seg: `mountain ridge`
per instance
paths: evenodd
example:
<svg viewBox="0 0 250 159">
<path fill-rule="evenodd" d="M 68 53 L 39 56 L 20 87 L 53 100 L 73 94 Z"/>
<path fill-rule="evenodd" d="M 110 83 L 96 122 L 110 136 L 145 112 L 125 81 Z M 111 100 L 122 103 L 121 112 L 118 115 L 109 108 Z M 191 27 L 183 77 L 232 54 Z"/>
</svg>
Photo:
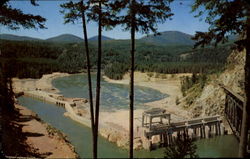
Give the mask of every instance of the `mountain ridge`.
<svg viewBox="0 0 250 159">
<path fill-rule="evenodd" d="M 25 36 L 20 36 L 12 34 L 0 34 L 0 39 L 3 40 L 11 40 L 15 41 L 13 40 L 18 41 L 33 41 L 36 40 L 34 41 L 44 40 L 42 39 L 37 38 L 33 37 Z"/>
<path fill-rule="evenodd" d="M 156 35 L 156 36 L 152 34 L 148 35 L 136 40 L 141 42 L 154 44 L 157 45 L 194 45 L 195 41 L 191 39 L 193 35 L 178 31 L 163 31 L 165 32 L 160 32 L 160 35 Z M 72 43 L 76 43 L 83 42 L 83 38 L 77 36 L 72 34 L 63 34 L 44 39 L 35 38 L 27 36 L 21 36 L 10 34 L 0 34 L 0 39 L 8 40 L 23 41 L 27 40 L 30 41 L 35 41 L 56 42 Z M 114 39 L 107 36 L 102 36 L 102 40 L 105 41 L 120 41 L 121 39 Z M 94 36 L 89 38 L 89 42 L 94 42 L 98 41 L 98 36 Z M 122 39 L 125 41 L 129 40 L 131 39 Z"/>
<path fill-rule="evenodd" d="M 92 41 L 98 41 L 98 36 L 94 36 L 92 37 L 91 37 L 87 40 Z M 106 41 L 107 40 L 117 40 L 106 36 L 102 36 L 102 40 Z"/>
<path fill-rule="evenodd" d="M 75 43 L 82 42 L 83 40 L 83 39 L 77 36 L 70 34 L 62 34 L 60 35 L 46 39 L 45 40 L 45 41 L 54 42 L 66 42 Z"/>
<path fill-rule="evenodd" d="M 156 36 L 152 34 L 145 36 L 139 39 L 135 39 L 139 42 L 140 42 L 161 46 L 167 45 L 172 46 L 177 46 L 181 45 L 192 46 L 195 44 L 195 41 L 191 39 L 193 35 L 178 31 L 163 31 L 165 32 L 160 32 L 160 35 L 156 35 Z M 0 39 L 4 40 L 21 41 L 34 41 L 53 42 L 72 43 L 76 43 L 83 42 L 82 38 L 72 34 L 63 34 L 46 39 L 42 39 L 26 36 L 21 36 L 10 34 L 0 34 Z M 117 39 L 111 38 L 107 36 L 102 36 L 102 40 L 105 41 L 113 43 L 113 42 L 117 42 L 122 41 L 127 42 L 131 39 Z M 89 42 L 96 43 L 98 40 L 98 36 L 94 36 L 89 38 Z M 228 40 L 231 42 L 235 41 L 237 36 L 235 35 L 231 35 Z"/>
<path fill-rule="evenodd" d="M 22 36 L 11 34 L 0 34 L 0 39 L 3 40 L 20 41 L 38 41 L 53 42 L 76 43 L 83 42 L 84 39 L 75 35 L 71 34 L 62 34 L 45 39 L 36 38 L 27 36 Z M 89 41 L 96 41 L 98 40 L 98 36 L 94 36 L 89 38 Z M 117 40 L 106 36 L 102 36 L 102 40 Z"/>
<path fill-rule="evenodd" d="M 173 45 L 173 44 L 190 45 L 194 45 L 195 41 L 194 41 L 191 39 L 193 35 L 188 34 L 183 32 L 177 31 L 163 31 L 165 32 L 160 32 L 160 35 L 149 35 L 145 36 L 140 39 L 141 41 L 149 43 L 158 44 L 162 45 L 167 44 Z"/>
</svg>

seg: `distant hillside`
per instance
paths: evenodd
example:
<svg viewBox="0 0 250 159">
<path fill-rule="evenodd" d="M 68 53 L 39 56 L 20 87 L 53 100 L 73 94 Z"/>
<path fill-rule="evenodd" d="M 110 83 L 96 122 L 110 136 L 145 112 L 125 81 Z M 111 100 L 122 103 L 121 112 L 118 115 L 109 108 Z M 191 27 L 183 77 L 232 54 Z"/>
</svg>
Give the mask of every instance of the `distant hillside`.
<svg viewBox="0 0 250 159">
<path fill-rule="evenodd" d="M 77 36 L 70 34 L 63 34 L 55 37 L 53 37 L 46 39 L 46 41 L 51 42 L 60 42 L 71 43 L 75 43 L 82 42 L 83 40 L 83 39 Z"/>
<path fill-rule="evenodd" d="M 102 40 L 104 41 L 109 40 L 115 40 L 111 38 L 106 36 L 102 36 Z M 94 36 L 94 37 L 89 38 L 89 41 L 97 41 L 98 40 L 98 36 Z"/>
<path fill-rule="evenodd" d="M 140 39 L 140 40 L 144 42 L 156 44 L 163 45 L 193 45 L 195 42 L 192 40 L 191 39 L 192 35 L 187 34 L 182 32 L 176 31 L 167 31 L 165 32 L 161 32 L 161 35 L 157 35 L 157 36 L 152 35 L 146 36 Z"/>
<path fill-rule="evenodd" d="M 20 36 L 9 34 L 0 34 L 0 39 L 2 40 L 6 40 L 21 41 L 38 41 L 43 39 L 34 38 L 25 36 Z"/>
<path fill-rule="evenodd" d="M 191 40 L 192 35 L 177 31 L 164 31 L 166 32 L 161 32 L 161 35 L 157 35 L 157 36 L 152 35 L 146 36 L 136 40 L 137 43 L 146 43 L 159 46 L 160 45 L 165 45 L 167 46 L 172 45 L 176 46 L 181 45 L 190 45 L 188 46 L 194 45 L 195 41 Z M 54 37 L 49 38 L 45 40 L 42 39 L 25 36 L 20 36 L 9 34 L 0 34 L 0 39 L 6 40 L 21 41 L 42 41 L 53 42 L 74 43 L 78 43 L 83 41 L 84 40 L 80 37 L 70 34 L 64 34 Z M 109 43 L 115 43 L 113 44 L 119 43 L 119 45 L 125 45 L 130 48 L 130 39 L 126 39 L 122 40 L 114 39 L 106 36 L 102 36 L 102 40 Z M 237 41 L 237 37 L 236 35 L 233 35 L 229 36 L 229 43 L 233 43 L 236 39 Z M 98 41 L 98 36 L 88 38 L 90 39 L 88 40 L 94 44 Z"/>
</svg>

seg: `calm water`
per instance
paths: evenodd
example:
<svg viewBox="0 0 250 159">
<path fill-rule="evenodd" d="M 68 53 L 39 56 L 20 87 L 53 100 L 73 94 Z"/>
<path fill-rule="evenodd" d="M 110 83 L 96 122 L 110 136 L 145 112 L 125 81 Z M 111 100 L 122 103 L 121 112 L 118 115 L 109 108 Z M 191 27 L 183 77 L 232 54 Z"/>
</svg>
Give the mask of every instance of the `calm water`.
<svg viewBox="0 0 250 159">
<path fill-rule="evenodd" d="M 129 100 L 129 87 L 128 85 L 116 84 L 109 83 L 102 80 L 101 83 L 101 109 L 107 110 L 118 109 L 126 109 L 128 108 Z M 77 74 L 75 75 L 70 75 L 72 76 L 58 78 L 52 82 L 54 86 L 60 90 L 60 93 L 67 97 L 80 97 L 87 98 L 89 97 L 88 92 L 87 76 L 82 74 Z M 163 94 L 156 90 L 144 87 L 136 86 L 135 87 L 135 108 L 143 108 L 143 104 L 145 103 L 154 101 L 162 99 L 168 96 L 165 94 Z M 92 75 L 93 82 L 93 86 L 95 86 L 96 76 Z M 93 87 L 93 92 L 95 96 L 95 87 Z"/>
<path fill-rule="evenodd" d="M 20 104 L 25 106 L 35 112 L 46 122 L 50 124 L 56 128 L 60 130 L 67 135 L 70 141 L 75 147 L 78 154 L 83 158 L 87 158 L 92 157 L 91 152 L 92 152 L 91 139 L 91 129 L 80 124 L 74 121 L 69 118 L 62 116 L 65 111 L 63 108 L 55 106 L 56 105 L 44 103 L 40 101 L 31 98 L 25 97 L 18 98 Z M 99 136 L 99 141 L 98 146 L 99 148 L 98 157 L 105 158 L 126 158 L 128 153 L 127 151 L 119 148 L 114 144 L 109 142 L 105 139 Z M 152 154 L 144 150 L 142 151 L 138 151 L 135 153 L 136 157 L 142 157 L 140 158 L 151 157 L 149 158 L 156 157 L 162 157 L 162 150 L 153 151 Z"/>
<path fill-rule="evenodd" d="M 87 158 L 91 157 L 92 148 L 91 143 L 91 129 L 80 124 L 68 118 L 63 116 L 64 109 L 51 104 L 44 103 L 40 101 L 25 97 L 20 97 L 19 100 L 20 104 L 24 105 L 38 114 L 45 122 L 49 123 L 66 134 L 71 142 L 75 147 L 78 154 L 83 158 Z M 197 141 L 196 143 L 198 147 L 198 153 L 200 157 L 237 157 L 237 153 L 238 143 L 234 136 L 229 135 L 227 136 L 220 136 L 210 139 L 205 139 Z M 106 82 L 102 82 L 102 107 L 104 104 L 104 109 L 110 107 L 113 109 L 125 109 L 128 104 L 128 87 L 124 85 L 112 84 Z M 53 84 L 60 90 L 63 95 L 70 97 L 88 97 L 87 91 L 82 91 L 87 89 L 86 80 L 86 76 L 80 75 L 72 75 L 72 76 L 60 78 L 53 81 Z M 114 144 L 109 142 L 103 138 L 99 136 L 98 151 L 98 157 L 105 158 L 126 158 L 128 153 L 127 151 L 119 148 Z M 143 103 L 147 100 L 146 102 L 162 99 L 167 96 L 155 90 L 147 88 L 140 87 L 136 87 L 136 103 L 137 107 L 141 107 Z M 135 157 L 144 158 L 156 158 L 163 157 L 164 149 L 159 149 L 150 152 L 145 150 L 135 151 Z"/>
</svg>

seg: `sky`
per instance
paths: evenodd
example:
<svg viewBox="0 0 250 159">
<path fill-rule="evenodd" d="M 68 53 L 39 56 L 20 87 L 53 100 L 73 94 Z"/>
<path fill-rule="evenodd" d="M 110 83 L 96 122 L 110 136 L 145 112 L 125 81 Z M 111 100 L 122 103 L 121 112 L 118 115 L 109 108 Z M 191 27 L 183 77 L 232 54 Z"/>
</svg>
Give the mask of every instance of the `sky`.
<svg viewBox="0 0 250 159">
<path fill-rule="evenodd" d="M 82 37 L 83 33 L 82 31 L 82 27 L 80 23 L 76 24 L 64 24 L 63 14 L 60 13 L 60 4 L 66 2 L 65 0 L 37 0 L 39 6 L 32 6 L 29 0 L 11 0 L 10 3 L 13 8 L 21 9 L 24 13 L 28 13 L 41 16 L 47 19 L 45 24 L 48 29 L 40 29 L 36 30 L 26 29 L 20 29 L 16 31 L 11 30 L 1 25 L 0 33 L 12 34 L 22 36 L 28 36 L 43 39 L 45 39 L 63 34 L 72 34 L 77 36 Z M 173 15 L 172 20 L 168 20 L 162 24 L 158 24 L 158 32 L 169 31 L 180 31 L 189 34 L 194 35 L 196 31 L 207 31 L 208 27 L 208 24 L 198 18 L 194 18 L 195 13 L 191 13 L 191 7 L 193 0 L 176 0 L 170 5 Z M 116 39 L 129 39 L 131 33 L 123 31 L 121 27 L 117 27 L 110 31 L 103 31 L 103 35 Z M 92 22 L 87 24 L 88 34 L 89 37 L 96 36 L 98 31 L 98 27 L 97 23 Z M 137 32 L 136 37 L 137 39 L 142 37 L 147 35 L 145 35 Z"/>
</svg>

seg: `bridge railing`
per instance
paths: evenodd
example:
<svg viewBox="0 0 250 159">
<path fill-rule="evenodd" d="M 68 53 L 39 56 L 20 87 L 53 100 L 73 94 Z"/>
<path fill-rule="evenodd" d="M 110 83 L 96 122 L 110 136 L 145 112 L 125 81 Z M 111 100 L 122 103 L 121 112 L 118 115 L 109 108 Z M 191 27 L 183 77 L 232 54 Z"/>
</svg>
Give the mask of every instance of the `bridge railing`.
<svg viewBox="0 0 250 159">
<path fill-rule="evenodd" d="M 234 92 L 229 88 L 221 84 L 219 84 L 222 89 L 223 87 L 225 94 L 226 92 L 225 105 L 225 116 L 234 134 L 237 138 L 239 141 L 241 133 L 241 128 L 243 111 L 243 107 L 245 100 L 242 96 Z M 248 136 L 247 143 L 248 141 L 247 150 L 249 154 L 250 152 L 250 128 L 248 131 Z"/>
<path fill-rule="evenodd" d="M 224 113 L 227 120 L 233 132 L 238 139 L 239 139 L 241 131 L 241 127 L 243 110 L 244 98 L 238 94 L 234 92 L 229 88 L 225 86 L 221 85 L 220 85 L 224 90 L 225 94 L 226 92 L 225 105 L 225 113 Z"/>
</svg>

